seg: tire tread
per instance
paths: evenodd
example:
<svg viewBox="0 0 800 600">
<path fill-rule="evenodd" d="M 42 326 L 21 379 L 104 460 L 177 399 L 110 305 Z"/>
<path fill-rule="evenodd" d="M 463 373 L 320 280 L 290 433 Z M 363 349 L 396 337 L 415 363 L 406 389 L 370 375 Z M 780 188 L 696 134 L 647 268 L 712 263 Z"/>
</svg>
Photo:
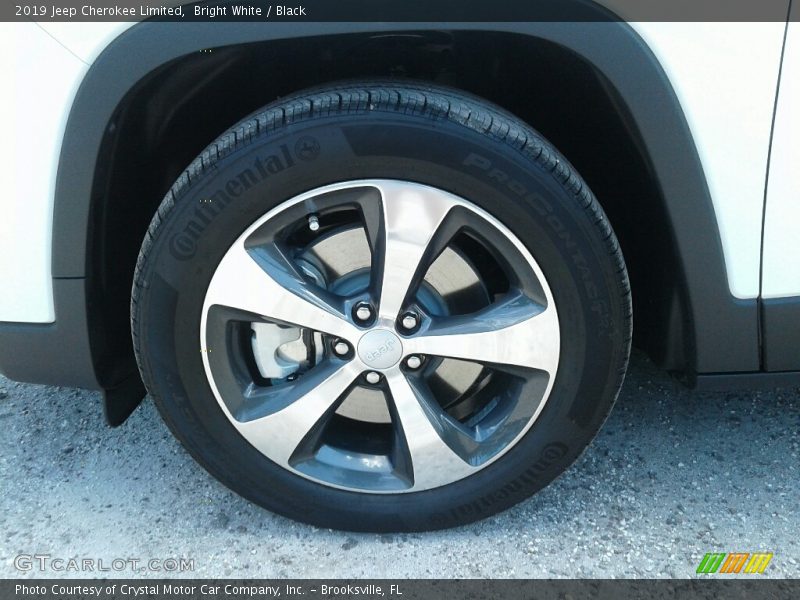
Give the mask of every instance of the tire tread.
<svg viewBox="0 0 800 600">
<path fill-rule="evenodd" d="M 597 200 L 574 169 L 541 135 L 504 110 L 461 91 L 418 82 L 377 80 L 364 82 L 344 83 L 323 89 L 311 89 L 283 98 L 250 115 L 223 133 L 213 142 L 184 170 L 164 197 L 147 230 L 136 264 L 131 295 L 131 324 L 133 345 L 139 369 L 146 387 L 160 409 L 163 404 L 152 384 L 140 333 L 141 299 L 147 286 L 147 277 L 153 248 L 163 225 L 189 188 L 214 172 L 219 162 L 240 148 L 299 122 L 341 114 L 392 112 L 417 116 L 434 122 L 445 120 L 476 131 L 496 142 L 506 144 L 554 179 L 569 192 L 576 204 L 596 227 L 617 275 L 616 286 L 623 309 L 622 338 L 628 347 L 620 356 L 620 362 L 615 369 L 617 376 L 615 398 L 621 387 L 627 369 L 632 330 L 631 288 L 620 246 L 607 217 Z M 194 454 L 191 442 L 183 436 L 164 410 L 159 410 L 169 427 L 183 444 Z"/>
</svg>

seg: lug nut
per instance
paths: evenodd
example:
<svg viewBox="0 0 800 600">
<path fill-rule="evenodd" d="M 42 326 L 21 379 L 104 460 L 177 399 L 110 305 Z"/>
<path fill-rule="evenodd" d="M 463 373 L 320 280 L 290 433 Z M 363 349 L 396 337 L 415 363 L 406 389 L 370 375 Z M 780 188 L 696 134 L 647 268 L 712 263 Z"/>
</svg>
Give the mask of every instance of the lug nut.
<svg viewBox="0 0 800 600">
<path fill-rule="evenodd" d="M 379 373 L 373 371 L 371 372 L 366 373 L 365 378 L 368 383 L 372 384 L 376 384 L 380 381 L 381 377 Z"/>
<path fill-rule="evenodd" d="M 311 215 L 308 219 L 308 226 L 311 231 L 314 232 L 318 231 L 320 227 L 319 218 L 315 215 Z"/>
<path fill-rule="evenodd" d="M 355 314 L 356 318 L 360 321 L 365 322 L 372 318 L 372 309 L 369 304 L 365 303 L 359 303 L 356 307 Z"/>
<path fill-rule="evenodd" d="M 405 314 L 402 318 L 401 323 L 403 328 L 407 330 L 412 330 L 417 327 L 419 320 L 417 315 L 410 312 Z"/>
<path fill-rule="evenodd" d="M 410 369 L 417 369 L 421 366 L 422 362 L 421 357 L 415 355 L 411 355 L 406 361 L 406 366 Z"/>
<path fill-rule="evenodd" d="M 349 345 L 343 341 L 339 341 L 334 344 L 333 349 L 336 354 L 340 356 L 346 355 L 349 351 Z"/>
</svg>

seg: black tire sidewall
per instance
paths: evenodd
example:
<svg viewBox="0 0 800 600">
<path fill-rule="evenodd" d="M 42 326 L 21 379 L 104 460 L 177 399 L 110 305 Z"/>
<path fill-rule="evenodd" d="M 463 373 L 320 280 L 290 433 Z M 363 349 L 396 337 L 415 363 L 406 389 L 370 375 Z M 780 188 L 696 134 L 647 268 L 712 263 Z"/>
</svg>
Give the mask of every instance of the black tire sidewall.
<svg viewBox="0 0 800 600">
<path fill-rule="evenodd" d="M 142 276 L 146 286 L 138 305 L 138 333 L 143 351 L 140 359 L 148 387 L 170 427 L 205 468 L 240 494 L 276 512 L 322 526 L 358 530 L 418 530 L 452 526 L 478 519 L 513 505 L 547 484 L 571 464 L 597 432 L 615 399 L 627 355 L 628 334 L 625 307 L 620 296 L 620 274 L 592 214 L 581 205 L 580 198 L 524 152 L 484 134 L 451 122 L 389 113 L 339 115 L 292 124 L 235 150 L 184 189 L 154 238 Z M 221 410 L 207 382 L 200 349 L 199 326 L 206 287 L 224 253 L 249 225 L 280 203 L 315 188 L 342 181 L 379 178 L 413 181 L 443 189 L 478 205 L 506 225 L 523 242 L 542 268 L 555 299 L 561 330 L 561 357 L 556 381 L 543 411 L 526 435 L 500 459 L 473 476 L 438 489 L 409 494 L 360 494 L 331 488 L 300 477 L 269 461 L 240 435 Z M 258 183 L 246 190 L 234 183 L 244 168 L 252 169 L 256 158 L 272 166 Z M 213 211 L 208 211 L 209 198 L 220 198 L 218 191 L 227 192 L 228 202 L 215 202 Z"/>
</svg>

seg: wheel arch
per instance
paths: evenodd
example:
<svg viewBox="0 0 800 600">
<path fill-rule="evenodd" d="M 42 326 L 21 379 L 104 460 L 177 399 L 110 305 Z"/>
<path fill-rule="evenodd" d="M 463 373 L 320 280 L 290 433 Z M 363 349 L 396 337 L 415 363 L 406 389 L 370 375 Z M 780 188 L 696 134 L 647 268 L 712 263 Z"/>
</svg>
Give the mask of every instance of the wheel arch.
<svg viewBox="0 0 800 600">
<path fill-rule="evenodd" d="M 549 138 L 588 180 L 616 229 L 631 272 L 637 341 L 662 368 L 682 373 L 691 382 L 696 374 L 759 370 L 756 301 L 739 301 L 730 294 L 716 220 L 703 169 L 681 107 L 663 70 L 642 39 L 625 23 L 530 23 L 422 24 L 324 23 L 266 29 L 256 23 L 142 23 L 131 27 L 104 50 L 87 74 L 71 108 L 58 169 L 54 214 L 53 273 L 56 279 L 83 278 L 92 366 L 100 389 L 113 390 L 136 376 L 128 326 L 127 310 L 133 266 L 146 226 L 171 182 L 200 150 L 222 130 L 251 111 L 298 86 L 340 79 L 391 75 L 436 80 L 480 95 L 516 113 Z M 566 92 L 527 85 L 522 93 L 496 83 L 509 71 L 514 53 L 526 70 L 546 77 L 547 64 L 557 64 L 562 71 L 552 74 L 553 83 L 569 79 L 570 93 L 603 93 L 602 110 L 589 107 L 592 103 L 560 102 Z M 623 185 L 592 158 L 605 147 L 609 159 L 626 160 Z M 254 92 L 241 74 L 263 62 L 270 61 L 269 79 Z M 558 111 L 592 116 L 580 122 L 590 130 L 559 126 Z M 225 102 L 220 90 L 243 90 L 247 101 Z M 343 52 L 358 52 L 351 68 L 335 60 Z M 199 112 L 202 123 L 196 127 L 186 117 Z M 155 154 L 137 151 L 143 138 Z M 473 61 L 478 61 L 479 76 L 469 73 Z M 503 51 L 509 60 L 496 59 Z"/>
</svg>

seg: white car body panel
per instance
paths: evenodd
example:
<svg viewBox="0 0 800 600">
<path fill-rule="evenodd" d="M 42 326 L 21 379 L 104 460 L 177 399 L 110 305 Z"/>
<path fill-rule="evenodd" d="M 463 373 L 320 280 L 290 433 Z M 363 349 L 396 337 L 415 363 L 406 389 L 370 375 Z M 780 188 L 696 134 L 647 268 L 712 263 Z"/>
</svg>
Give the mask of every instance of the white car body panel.
<svg viewBox="0 0 800 600">
<path fill-rule="evenodd" d="M 39 22 L 38 25 L 61 43 L 84 62 L 91 64 L 108 45 L 124 31 L 135 24 L 130 22 L 85 22 L 81 23 L 65 22 Z"/>
<path fill-rule="evenodd" d="M 714 207 L 723 249 L 730 290 L 735 297 L 745 299 L 758 297 L 760 289 L 761 227 L 769 146 L 785 23 L 638 23 L 636 28 L 655 53 L 672 84 L 683 108 L 703 166 Z"/>
<path fill-rule="evenodd" d="M 6 293 L 0 294 L 0 321 L 45 323 L 55 320 L 51 273 L 53 213 L 55 180 L 62 140 L 71 103 L 80 82 L 89 67 L 34 23 L 1 23 L 0 28 L 0 42 L 6 73 L 11 82 L 0 96 L 0 125 L 7 135 L 6 142 L 0 146 L 0 179 L 3 183 L 4 193 L 0 199 L 0 280 Z"/>
<path fill-rule="evenodd" d="M 797 228 L 800 223 L 800 22 L 790 22 L 785 47 L 781 85 L 777 103 L 768 182 L 764 238 L 762 294 L 764 298 L 778 298 L 800 294 L 800 235 Z"/>
<path fill-rule="evenodd" d="M 731 293 L 738 298 L 756 298 L 759 293 L 762 213 L 768 152 L 784 27 L 784 23 L 638 23 L 632 24 L 662 64 L 682 104 L 707 177 L 718 222 Z M 0 96 L 0 123 L 15 142 L 3 146 L 0 164 L 0 179 L 6 183 L 6 193 L 0 199 L 3 218 L 0 225 L 0 281 L 14 293 L 0 295 L 0 321 L 46 323 L 54 320 L 51 274 L 51 246 L 55 175 L 65 124 L 76 91 L 90 64 L 112 40 L 133 23 L 0 24 L 0 45 L 14 63 L 13 94 Z M 783 280 L 785 271 L 798 268 L 788 257 L 800 255 L 799 237 L 783 235 L 781 259 L 770 268 L 770 281 Z M 776 216 L 797 222 L 799 208 L 776 200 Z M 783 281 L 782 294 L 800 295 L 800 277 Z M 782 195 L 778 165 L 769 184 Z M 784 254 L 786 246 L 795 254 Z"/>
</svg>

